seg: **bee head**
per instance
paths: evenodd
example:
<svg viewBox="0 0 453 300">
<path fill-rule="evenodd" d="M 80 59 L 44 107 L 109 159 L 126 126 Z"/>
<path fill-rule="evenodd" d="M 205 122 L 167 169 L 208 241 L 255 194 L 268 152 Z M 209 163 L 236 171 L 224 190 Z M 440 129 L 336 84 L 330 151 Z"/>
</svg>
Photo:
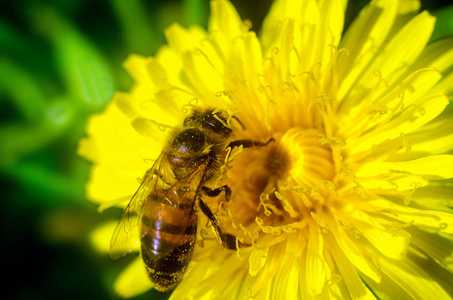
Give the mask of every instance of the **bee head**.
<svg viewBox="0 0 453 300">
<path fill-rule="evenodd" d="M 232 128 L 228 124 L 228 120 L 229 116 L 226 112 L 222 110 L 218 111 L 214 111 L 214 109 L 203 110 L 196 110 L 189 116 L 184 120 L 184 127 L 200 127 L 204 130 L 208 130 L 214 134 L 219 135 L 223 138 L 229 137 L 232 132 Z"/>
</svg>

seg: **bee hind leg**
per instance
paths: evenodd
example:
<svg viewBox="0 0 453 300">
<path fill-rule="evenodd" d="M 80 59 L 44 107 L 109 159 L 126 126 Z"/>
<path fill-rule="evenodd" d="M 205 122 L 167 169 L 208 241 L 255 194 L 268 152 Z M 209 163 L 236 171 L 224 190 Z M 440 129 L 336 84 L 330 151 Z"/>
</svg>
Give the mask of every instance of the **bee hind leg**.
<svg viewBox="0 0 453 300">
<path fill-rule="evenodd" d="M 228 185 L 224 185 L 215 189 L 211 189 L 205 186 L 204 186 L 201 188 L 203 193 L 208 196 L 211 197 L 215 197 L 219 195 L 220 195 L 221 192 L 225 192 L 225 201 L 227 202 L 230 200 L 232 192 Z"/>
<path fill-rule="evenodd" d="M 210 209 L 203 201 L 200 197 L 198 200 L 199 207 L 208 218 L 210 220 L 213 230 L 218 241 L 221 246 L 230 250 L 237 250 L 237 246 L 236 241 L 237 240 L 236 236 L 226 233 L 223 232 L 220 226 L 218 221 Z M 246 246 L 250 246 L 248 244 L 240 243 L 237 245 L 240 247 Z"/>
</svg>

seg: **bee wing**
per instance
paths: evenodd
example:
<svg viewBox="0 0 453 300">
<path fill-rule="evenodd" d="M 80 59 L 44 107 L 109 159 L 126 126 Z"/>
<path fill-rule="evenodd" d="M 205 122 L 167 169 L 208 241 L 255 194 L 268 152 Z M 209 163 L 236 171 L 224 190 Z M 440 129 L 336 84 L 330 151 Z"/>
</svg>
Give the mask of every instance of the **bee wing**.
<svg viewBox="0 0 453 300">
<path fill-rule="evenodd" d="M 155 162 L 151 169 L 147 171 L 141 184 L 129 203 L 124 210 L 112 236 L 110 243 L 110 249 L 109 254 L 112 259 L 117 259 L 138 249 L 140 236 L 139 229 L 139 223 L 142 207 L 149 197 L 149 196 L 156 188 L 159 176 L 155 175 L 161 173 L 162 165 L 162 159 L 163 155 L 161 154 Z"/>
</svg>

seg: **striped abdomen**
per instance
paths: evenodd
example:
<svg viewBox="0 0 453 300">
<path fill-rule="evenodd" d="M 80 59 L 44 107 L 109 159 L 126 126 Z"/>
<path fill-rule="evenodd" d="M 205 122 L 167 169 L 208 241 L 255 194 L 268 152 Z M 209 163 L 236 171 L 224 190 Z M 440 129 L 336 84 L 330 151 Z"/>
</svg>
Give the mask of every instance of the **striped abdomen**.
<svg viewBox="0 0 453 300">
<path fill-rule="evenodd" d="M 155 199 L 147 202 L 143 208 L 141 224 L 141 249 L 142 257 L 147 269 L 148 275 L 154 284 L 156 289 L 160 291 L 166 291 L 175 287 L 181 280 L 191 260 L 196 239 L 197 225 L 197 216 L 195 211 L 192 206 L 188 207 L 175 207 L 167 204 L 159 199 Z"/>
</svg>

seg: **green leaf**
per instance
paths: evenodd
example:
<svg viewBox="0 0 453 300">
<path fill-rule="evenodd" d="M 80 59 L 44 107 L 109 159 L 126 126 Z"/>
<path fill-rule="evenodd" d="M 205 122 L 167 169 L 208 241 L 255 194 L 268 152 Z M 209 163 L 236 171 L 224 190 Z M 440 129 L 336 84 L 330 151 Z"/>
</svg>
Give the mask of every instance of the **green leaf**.
<svg viewBox="0 0 453 300">
<path fill-rule="evenodd" d="M 7 171 L 9 175 L 17 179 L 30 190 L 32 190 L 37 194 L 45 195 L 54 197 L 41 197 L 41 205 L 46 201 L 57 201 L 61 203 L 67 203 L 72 200 L 77 199 L 84 199 L 85 195 L 82 182 L 71 174 L 63 176 L 55 170 L 53 170 L 41 162 L 28 162 L 20 161 L 8 167 Z M 48 205 L 52 205 L 52 203 L 45 203 Z"/>
<path fill-rule="evenodd" d="M 185 16 L 187 24 L 193 25 L 196 24 L 201 26 L 205 26 L 207 22 L 208 16 L 209 2 L 204 0 L 184 0 L 184 8 Z"/>
<path fill-rule="evenodd" d="M 44 113 L 40 116 L 40 120 L 32 124 L 16 122 L 11 124 L 6 124 L 0 127 L 0 168 L 6 167 L 17 162 L 20 158 L 43 148 L 62 134 L 73 125 L 77 114 L 71 100 L 65 98 L 54 100 L 49 102 Z"/>
<path fill-rule="evenodd" d="M 91 56 L 79 57 L 76 63 L 81 90 L 84 100 L 85 98 L 94 109 L 101 108 L 113 97 L 114 89 L 112 79 L 110 75 L 99 60 L 97 60 Z"/>
<path fill-rule="evenodd" d="M 96 47 L 75 28 L 59 16 L 56 12 L 51 9 L 40 9 L 36 14 L 36 27 L 53 42 L 59 67 L 65 82 L 71 93 L 76 96 L 78 100 L 86 106 L 89 112 L 101 110 L 105 105 L 113 97 L 114 89 L 113 78 L 106 61 Z"/>
<path fill-rule="evenodd" d="M 135 53 L 142 55 L 151 55 L 158 47 L 162 41 L 155 38 L 163 34 L 156 33 L 155 22 L 149 22 L 147 16 L 148 11 L 141 0 L 131 0 L 127 1 L 121 0 L 113 0 L 110 2 L 118 18 L 122 31 L 123 37 L 127 45 L 129 51 Z"/>
<path fill-rule="evenodd" d="M 433 34 L 432 34 L 430 42 L 444 37 L 453 36 L 453 5 L 452 5 L 450 6 L 449 6 L 434 12 L 433 15 L 437 18 L 436 22 Z"/>
<path fill-rule="evenodd" d="M 29 73 L 16 64 L 6 59 L 0 59 L 0 74 L 4 74 L 8 76 L 0 76 L 0 90 L 5 92 L 13 100 L 15 105 L 26 119 L 29 121 L 37 120 L 43 111 L 46 104 L 45 98 L 34 77 Z"/>
</svg>

